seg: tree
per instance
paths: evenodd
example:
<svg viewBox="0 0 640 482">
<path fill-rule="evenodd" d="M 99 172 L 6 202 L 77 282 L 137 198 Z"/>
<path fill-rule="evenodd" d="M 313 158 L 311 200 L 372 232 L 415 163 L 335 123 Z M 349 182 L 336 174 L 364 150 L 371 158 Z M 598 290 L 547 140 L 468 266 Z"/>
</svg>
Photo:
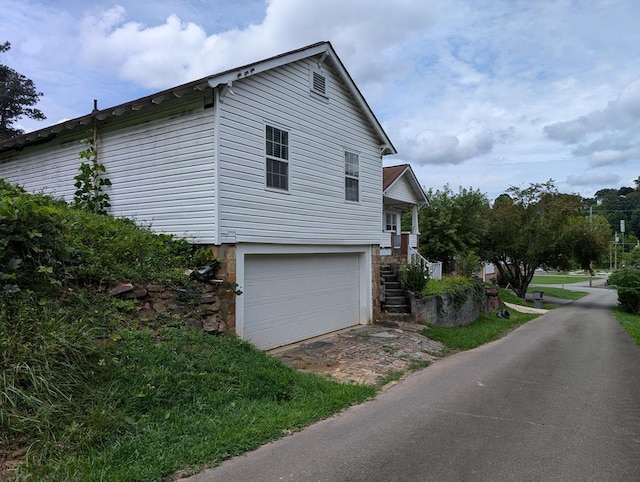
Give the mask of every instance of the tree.
<svg viewBox="0 0 640 482">
<path fill-rule="evenodd" d="M 443 189 L 434 191 L 431 189 L 426 193 L 430 203 L 419 211 L 419 226 L 421 234 L 420 243 L 421 254 L 431 261 L 442 261 L 446 272 L 451 272 L 454 265 L 455 258 L 466 253 L 476 251 L 487 230 L 488 224 L 487 214 L 489 210 L 489 202 L 485 195 L 478 190 L 459 188 L 458 193 L 454 193 L 447 184 Z"/>
<path fill-rule="evenodd" d="M 45 116 L 39 109 L 31 107 L 37 104 L 42 93 L 37 91 L 33 81 L 6 65 L 0 64 L 0 140 L 22 134 L 23 130 L 13 127 L 14 123 L 24 116 L 37 120 L 42 120 L 46 118 Z M 12 47 L 8 41 L 0 45 L 0 54 L 7 51 Z"/>
<path fill-rule="evenodd" d="M 606 218 L 602 216 L 595 216 L 591 219 L 583 217 L 575 217 L 568 220 L 565 233 L 565 243 L 570 247 L 573 257 L 582 269 L 589 270 L 593 275 L 593 262 L 599 260 L 607 250 L 612 237 L 611 229 Z"/>
<path fill-rule="evenodd" d="M 484 240 L 481 255 L 495 264 L 504 283 L 509 283 L 519 297 L 524 298 L 536 268 L 545 265 L 557 267 L 567 265 L 573 253 L 573 246 L 567 242 L 567 228 L 570 224 L 570 220 L 579 216 L 582 200 L 580 196 L 558 193 L 553 180 L 546 183 L 531 184 L 528 188 L 522 189 L 512 186 L 502 195 L 496 199 L 488 215 L 489 224 L 488 233 Z"/>
</svg>

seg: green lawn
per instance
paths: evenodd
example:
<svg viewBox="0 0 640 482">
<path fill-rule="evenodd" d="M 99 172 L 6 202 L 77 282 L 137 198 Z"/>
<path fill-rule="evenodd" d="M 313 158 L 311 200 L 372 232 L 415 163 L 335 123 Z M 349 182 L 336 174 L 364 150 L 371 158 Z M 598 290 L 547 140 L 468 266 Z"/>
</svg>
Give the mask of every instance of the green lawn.
<svg viewBox="0 0 640 482">
<path fill-rule="evenodd" d="M 548 275 L 534 275 L 532 282 L 534 284 L 539 284 L 543 285 L 547 284 L 552 285 L 557 284 L 561 285 L 566 284 L 570 284 L 589 280 L 589 276 L 581 275 Z M 593 280 L 600 279 L 596 277 L 592 277 Z"/>
<path fill-rule="evenodd" d="M 510 318 L 506 319 L 497 317 L 495 313 L 481 316 L 478 320 L 466 326 L 445 328 L 438 327 L 431 325 L 422 330 L 422 334 L 433 340 L 439 341 L 445 345 L 448 350 L 454 351 L 471 349 L 500 338 L 515 328 L 535 318 L 540 315 L 519 313 L 513 310 L 509 310 Z"/>
<path fill-rule="evenodd" d="M 180 470 L 196 471 L 252 449 L 373 396 L 377 389 L 373 386 L 341 384 L 310 374 L 298 372 L 233 336 L 214 336 L 186 327 L 165 327 L 157 331 L 124 329 L 113 335 L 105 347 L 89 385 L 77 400 L 70 400 L 57 425 L 34 440 L 19 476 L 29 480 L 163 480 Z"/>
<path fill-rule="evenodd" d="M 543 291 L 543 297 L 551 297 L 570 300 L 576 300 L 581 298 L 587 295 L 587 292 L 569 290 L 561 288 L 551 287 L 530 287 L 527 291 L 528 294 L 533 294 L 533 291 Z"/>
<path fill-rule="evenodd" d="M 640 315 L 634 315 L 630 313 L 622 311 L 619 307 L 614 309 L 614 313 L 618 321 L 623 327 L 627 332 L 631 338 L 635 341 L 638 346 L 640 346 Z"/>
</svg>

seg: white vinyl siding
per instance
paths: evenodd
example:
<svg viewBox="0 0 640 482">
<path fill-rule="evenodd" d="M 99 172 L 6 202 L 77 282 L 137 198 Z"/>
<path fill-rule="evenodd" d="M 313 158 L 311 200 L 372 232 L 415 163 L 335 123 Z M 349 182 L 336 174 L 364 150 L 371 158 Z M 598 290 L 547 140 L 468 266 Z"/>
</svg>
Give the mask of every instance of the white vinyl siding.
<svg viewBox="0 0 640 482">
<path fill-rule="evenodd" d="M 128 217 L 159 232 L 169 233 L 199 243 L 213 243 L 216 239 L 216 213 L 213 114 L 213 109 L 203 109 L 203 100 L 197 98 L 191 103 L 186 103 L 184 98 L 141 110 L 134 120 L 128 117 L 125 122 L 113 118 L 99 128 L 98 160 L 106 166 L 106 176 L 113 184 L 105 190 L 109 195 L 111 206 L 109 212 L 117 216 Z M 6 173 L 6 178 L 24 185 L 28 191 L 45 191 L 72 201 L 75 189 L 73 179 L 82 160 L 77 155 L 84 147 L 79 140 L 91 136 L 91 129 L 75 134 L 74 141 L 61 144 L 58 139 L 39 146 L 25 148 L 20 156 L 19 162 L 0 163 L 0 176 Z"/>
<path fill-rule="evenodd" d="M 327 65 L 323 69 L 332 87 L 330 103 L 309 94 L 307 61 L 301 61 L 244 79 L 234 85 L 234 95 L 226 96 L 221 106 L 220 133 L 220 195 L 221 231 L 235 231 L 237 242 L 304 244 L 378 244 L 382 227 L 382 164 L 378 139 L 349 94 L 336 79 L 335 74 Z M 290 133 L 289 160 L 289 195 L 264 190 L 264 124 L 280 126 Z M 345 203 L 344 146 L 359 154 L 359 204 Z"/>
<path fill-rule="evenodd" d="M 409 181 L 403 176 L 395 182 L 385 193 L 385 196 L 396 200 L 408 203 L 415 204 L 419 204 L 423 200 L 417 198 L 413 189 Z"/>
<path fill-rule="evenodd" d="M 0 177 L 9 182 L 19 184 L 29 192 L 43 192 L 68 201 L 72 200 L 76 189 L 74 177 L 78 174 L 78 169 L 82 161 L 79 157 L 79 152 L 87 147 L 78 140 L 62 141 L 53 141 L 55 147 L 52 148 L 50 143 L 25 149 L 18 154 L 12 155 L 8 153 L 8 162 L 3 162 L 0 158 Z M 14 155 L 15 159 L 11 160 Z"/>
</svg>

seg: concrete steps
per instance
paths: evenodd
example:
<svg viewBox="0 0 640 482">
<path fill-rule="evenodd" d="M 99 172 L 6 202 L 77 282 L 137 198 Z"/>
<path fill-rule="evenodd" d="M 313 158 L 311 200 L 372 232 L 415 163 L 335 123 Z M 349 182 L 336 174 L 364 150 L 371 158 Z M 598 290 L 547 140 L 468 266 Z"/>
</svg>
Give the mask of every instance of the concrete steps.
<svg viewBox="0 0 640 482">
<path fill-rule="evenodd" d="M 410 314 L 411 312 L 409 301 L 402 286 L 399 276 L 395 272 L 391 266 L 381 266 L 380 271 L 381 279 L 384 279 L 385 293 L 385 299 L 381 306 L 386 313 L 399 315 L 406 314 Z"/>
</svg>

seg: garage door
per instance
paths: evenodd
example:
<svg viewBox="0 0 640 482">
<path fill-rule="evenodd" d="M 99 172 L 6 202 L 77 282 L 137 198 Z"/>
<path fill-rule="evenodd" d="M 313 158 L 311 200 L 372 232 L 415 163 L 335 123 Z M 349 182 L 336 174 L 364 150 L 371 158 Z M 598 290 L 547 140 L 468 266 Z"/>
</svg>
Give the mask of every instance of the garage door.
<svg viewBox="0 0 640 482">
<path fill-rule="evenodd" d="M 359 270 L 358 253 L 341 254 L 293 255 L 249 255 L 245 256 L 244 301 L 244 338 L 263 349 L 269 349 L 358 324 L 360 319 L 359 280 Z"/>
</svg>

